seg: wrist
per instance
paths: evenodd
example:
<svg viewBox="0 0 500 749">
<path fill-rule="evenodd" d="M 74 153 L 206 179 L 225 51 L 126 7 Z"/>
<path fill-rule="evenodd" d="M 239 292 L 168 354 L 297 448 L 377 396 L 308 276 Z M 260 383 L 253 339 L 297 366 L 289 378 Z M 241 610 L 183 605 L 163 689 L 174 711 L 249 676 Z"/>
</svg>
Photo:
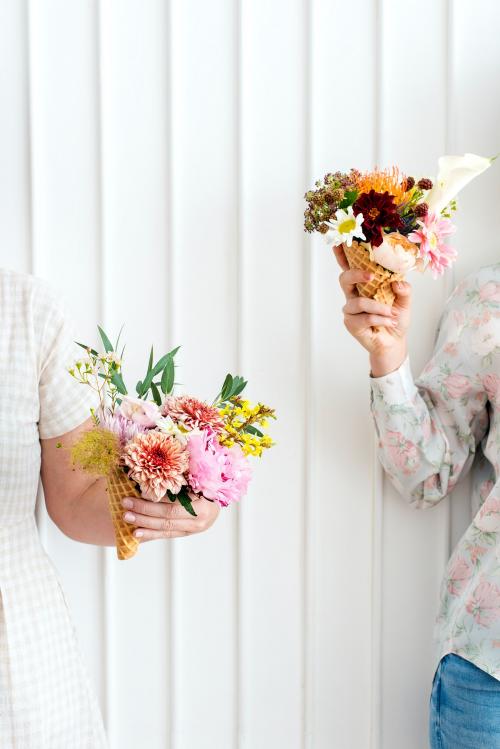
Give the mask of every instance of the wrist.
<svg viewBox="0 0 500 749">
<path fill-rule="evenodd" d="M 408 353 L 407 351 L 406 340 L 403 342 L 401 347 L 397 347 L 397 349 L 382 353 L 377 354 L 371 353 L 369 358 L 370 364 L 370 376 L 375 378 L 384 376 L 398 369 L 406 359 Z"/>
</svg>

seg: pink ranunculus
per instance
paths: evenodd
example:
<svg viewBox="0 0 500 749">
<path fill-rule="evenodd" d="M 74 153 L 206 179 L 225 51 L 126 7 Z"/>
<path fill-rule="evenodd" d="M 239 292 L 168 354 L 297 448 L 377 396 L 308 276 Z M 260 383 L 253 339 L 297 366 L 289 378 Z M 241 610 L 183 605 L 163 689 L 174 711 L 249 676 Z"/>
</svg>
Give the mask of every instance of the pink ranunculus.
<svg viewBox="0 0 500 749">
<path fill-rule="evenodd" d="M 484 388 L 487 394 L 490 401 L 496 403 L 500 395 L 500 378 L 497 374 L 489 373 L 484 376 L 482 380 Z"/>
<path fill-rule="evenodd" d="M 484 532 L 496 532 L 500 530 L 500 498 L 493 496 L 489 496 L 482 505 L 479 510 L 474 519 L 474 525 Z"/>
<path fill-rule="evenodd" d="M 500 283 L 493 281 L 489 281 L 480 287 L 479 292 L 479 297 L 481 301 L 486 302 L 500 302 Z"/>
<path fill-rule="evenodd" d="M 466 610 L 472 615 L 476 622 L 482 626 L 487 627 L 500 618 L 500 589 L 493 583 L 484 580 L 479 583 L 466 603 Z"/>
<path fill-rule="evenodd" d="M 471 387 L 470 380 L 465 376 L 457 373 L 453 373 L 444 378 L 443 383 L 448 393 L 451 398 L 459 398 L 465 395 L 470 391 Z"/>
<path fill-rule="evenodd" d="M 451 595 L 459 595 L 463 590 L 467 582 L 471 577 L 472 571 L 464 558 L 460 557 L 456 557 L 451 564 L 448 570 L 447 577 L 447 588 Z"/>
<path fill-rule="evenodd" d="M 233 502 L 237 501 L 246 493 L 251 476 L 251 469 L 247 459 L 238 444 L 228 448 L 220 445 L 215 434 L 206 431 L 191 434 L 188 441 L 189 455 L 189 465 L 188 482 L 193 492 L 200 493 L 207 499 L 216 501 L 222 506 L 227 506 Z"/>
<path fill-rule="evenodd" d="M 146 428 L 152 428 L 156 426 L 156 422 L 161 415 L 158 406 L 154 403 L 135 398 L 128 396 L 123 396 L 120 406 L 120 412 L 122 416 Z"/>
<path fill-rule="evenodd" d="M 395 465 L 402 469 L 403 473 L 407 475 L 415 473 L 418 469 L 420 465 L 420 459 L 416 445 L 412 441 L 408 440 L 399 432 L 393 431 L 389 431 L 386 436 L 386 444 L 389 454 Z"/>
</svg>

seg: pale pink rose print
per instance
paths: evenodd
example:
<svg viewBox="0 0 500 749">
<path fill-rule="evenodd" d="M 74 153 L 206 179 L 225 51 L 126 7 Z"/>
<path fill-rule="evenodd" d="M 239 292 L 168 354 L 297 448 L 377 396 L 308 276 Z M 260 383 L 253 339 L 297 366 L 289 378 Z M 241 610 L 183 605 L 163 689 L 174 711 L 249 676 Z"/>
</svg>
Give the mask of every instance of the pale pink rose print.
<svg viewBox="0 0 500 749">
<path fill-rule="evenodd" d="M 473 564 L 477 564 L 480 558 L 487 552 L 487 548 L 482 546 L 474 545 L 469 548 L 470 557 Z"/>
<path fill-rule="evenodd" d="M 389 431 L 386 436 L 386 446 L 393 463 L 398 467 L 402 469 L 403 473 L 409 475 L 414 473 L 420 467 L 420 460 L 416 446 L 412 441 L 408 440 L 399 432 L 393 431 Z"/>
<path fill-rule="evenodd" d="M 500 499 L 496 497 L 489 497 L 480 508 L 473 523 L 481 530 L 488 532 L 494 532 L 500 530 Z"/>
<path fill-rule="evenodd" d="M 488 373 L 482 378 L 483 386 L 486 392 L 490 401 L 496 403 L 498 400 L 500 393 L 500 378 L 497 374 L 493 373 Z"/>
<path fill-rule="evenodd" d="M 456 557 L 453 561 L 448 571 L 447 586 L 448 591 L 453 595 L 459 595 L 463 590 L 467 582 L 471 577 L 472 571 L 464 558 L 460 557 Z"/>
<path fill-rule="evenodd" d="M 480 287 L 479 292 L 479 297 L 481 301 L 486 302 L 500 302 L 500 283 L 490 281 Z"/>
<path fill-rule="evenodd" d="M 460 398 L 470 392 L 471 386 L 469 379 L 465 376 L 457 373 L 452 373 L 442 380 L 448 393 L 451 398 Z"/>
<path fill-rule="evenodd" d="M 482 626 L 487 627 L 500 618 L 500 589 L 494 584 L 487 581 L 482 581 L 475 589 L 471 596 L 466 603 L 466 609 L 473 617 L 476 622 Z"/>
</svg>

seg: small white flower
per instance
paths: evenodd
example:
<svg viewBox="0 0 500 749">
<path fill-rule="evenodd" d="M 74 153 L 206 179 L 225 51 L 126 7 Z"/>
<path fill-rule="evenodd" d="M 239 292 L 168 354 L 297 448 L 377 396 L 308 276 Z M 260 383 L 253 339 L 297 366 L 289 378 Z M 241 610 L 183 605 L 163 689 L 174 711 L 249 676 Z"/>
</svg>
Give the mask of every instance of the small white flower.
<svg viewBox="0 0 500 749">
<path fill-rule="evenodd" d="M 338 209 L 335 215 L 335 219 L 330 222 L 331 230 L 325 236 L 325 241 L 331 245 L 338 246 L 344 243 L 350 248 L 353 238 L 366 240 L 361 227 L 363 220 L 363 216 L 361 212 L 355 217 L 351 206 L 346 210 L 342 209 Z"/>
<path fill-rule="evenodd" d="M 156 426 L 158 430 L 164 433 L 174 437 L 179 440 L 182 444 L 187 444 L 187 433 L 181 430 L 178 425 L 174 422 L 170 416 L 160 416 L 156 421 Z"/>
</svg>

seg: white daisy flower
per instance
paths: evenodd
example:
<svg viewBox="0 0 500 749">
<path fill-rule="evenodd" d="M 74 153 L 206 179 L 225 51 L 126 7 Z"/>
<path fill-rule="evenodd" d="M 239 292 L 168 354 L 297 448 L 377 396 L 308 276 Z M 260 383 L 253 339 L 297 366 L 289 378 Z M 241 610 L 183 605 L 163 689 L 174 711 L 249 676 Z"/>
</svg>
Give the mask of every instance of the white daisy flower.
<svg viewBox="0 0 500 749">
<path fill-rule="evenodd" d="M 363 216 L 360 212 L 356 217 L 353 212 L 352 206 L 349 206 L 347 210 L 342 209 L 338 209 L 335 215 L 335 219 L 330 222 L 331 229 L 325 236 L 325 241 L 331 245 L 338 246 L 344 243 L 350 248 L 353 238 L 365 240 L 366 238 L 362 230 L 361 226 L 363 222 Z"/>
</svg>

